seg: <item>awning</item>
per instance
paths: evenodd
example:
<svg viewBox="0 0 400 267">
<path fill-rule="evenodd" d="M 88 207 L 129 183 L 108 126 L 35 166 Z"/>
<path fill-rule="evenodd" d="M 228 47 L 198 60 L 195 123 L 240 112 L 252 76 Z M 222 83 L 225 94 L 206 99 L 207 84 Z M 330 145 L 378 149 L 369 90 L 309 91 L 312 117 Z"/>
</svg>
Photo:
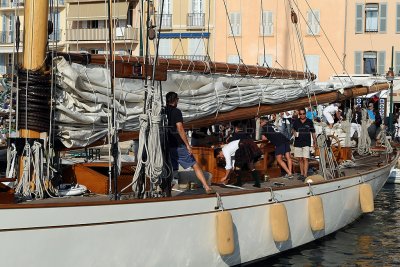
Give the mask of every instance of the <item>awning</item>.
<svg viewBox="0 0 400 267">
<path fill-rule="evenodd" d="M 102 3 L 90 3 L 70 4 L 69 6 L 68 15 L 67 19 L 75 21 L 82 20 L 108 20 L 107 11 L 107 6 L 104 2 Z M 113 4 L 113 18 L 126 19 L 127 15 L 129 2 L 119 2 Z"/>
<path fill-rule="evenodd" d="M 210 34 L 209 32 L 184 32 L 182 33 L 161 33 L 159 34 L 159 38 L 165 39 L 178 38 L 182 39 L 183 38 L 209 38 Z"/>
</svg>

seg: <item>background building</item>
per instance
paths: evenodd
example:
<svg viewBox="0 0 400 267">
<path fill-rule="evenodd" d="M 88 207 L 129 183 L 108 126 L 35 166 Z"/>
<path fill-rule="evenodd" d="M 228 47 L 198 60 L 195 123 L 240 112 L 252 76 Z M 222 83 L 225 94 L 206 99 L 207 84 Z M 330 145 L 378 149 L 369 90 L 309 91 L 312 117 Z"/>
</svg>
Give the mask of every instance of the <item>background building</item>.
<svg viewBox="0 0 400 267">
<path fill-rule="evenodd" d="M 0 38 L 0 75 L 9 74 L 12 72 L 13 60 L 17 59 L 12 55 L 16 52 L 15 48 L 16 32 L 16 18 L 19 17 L 21 23 L 19 52 L 22 53 L 23 49 L 23 34 L 24 12 L 24 0 L 0 0 L 0 21 L 1 25 Z M 54 32 L 49 37 L 49 44 L 53 49 L 62 50 L 65 48 L 65 35 L 63 23 L 65 20 L 65 9 L 64 0 L 53 0 L 51 3 L 49 15 L 49 20 L 53 21 Z M 22 55 L 20 58 L 22 61 Z"/>
</svg>

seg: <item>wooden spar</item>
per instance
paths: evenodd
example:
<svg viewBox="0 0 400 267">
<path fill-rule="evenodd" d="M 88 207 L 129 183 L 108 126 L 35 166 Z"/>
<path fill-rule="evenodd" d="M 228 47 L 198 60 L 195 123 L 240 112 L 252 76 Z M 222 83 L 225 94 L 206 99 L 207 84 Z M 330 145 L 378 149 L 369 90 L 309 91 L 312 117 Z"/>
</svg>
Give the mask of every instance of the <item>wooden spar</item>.
<svg viewBox="0 0 400 267">
<path fill-rule="evenodd" d="M 48 11 L 49 5 L 48 0 L 25 0 L 24 9 L 24 47 L 23 64 L 23 68 L 27 70 L 38 70 L 43 67 L 46 55 L 46 49 L 48 37 Z"/>
<path fill-rule="evenodd" d="M 299 71 L 273 68 L 251 65 L 224 63 L 220 62 L 187 60 L 174 59 L 158 58 L 157 66 L 164 67 L 166 66 L 168 70 L 175 71 L 179 71 L 196 72 L 208 74 L 227 74 L 243 76 L 248 75 L 258 77 L 267 77 L 283 79 L 307 79 L 310 77 L 313 81 L 316 77 L 315 74 L 310 74 Z M 57 56 L 63 56 L 66 60 L 70 60 L 77 63 L 88 64 L 92 64 L 105 65 L 107 56 L 101 55 L 97 55 L 73 53 L 57 53 Z M 128 56 L 116 56 L 115 61 L 116 65 L 120 65 L 116 68 L 125 69 L 125 73 L 130 71 L 133 75 L 135 65 L 140 64 L 144 64 L 144 57 Z M 125 76 L 121 76 L 116 73 L 116 77 L 127 77 Z"/>
<path fill-rule="evenodd" d="M 24 19 L 24 38 L 23 45 L 24 43 L 23 63 L 22 65 L 24 69 L 32 71 L 37 71 L 42 69 L 45 64 L 48 31 L 48 11 L 49 5 L 48 0 L 25 0 Z M 39 132 L 27 129 L 22 129 L 20 132 L 20 137 L 25 138 L 39 138 L 40 134 Z"/>
<path fill-rule="evenodd" d="M 218 116 L 213 115 L 189 122 L 185 122 L 185 126 L 189 128 L 198 128 L 222 122 L 247 119 L 253 118 L 259 116 L 277 113 L 289 110 L 293 110 L 306 107 L 310 105 L 308 96 L 295 100 L 273 105 L 265 105 L 242 108 L 238 108 L 229 112 L 219 113 Z M 386 82 L 382 84 L 379 84 L 368 87 L 356 87 L 345 89 L 343 94 L 337 91 L 319 94 L 311 97 L 311 105 L 322 104 L 341 101 L 359 96 L 367 95 L 367 94 L 384 90 L 390 88 Z"/>
<path fill-rule="evenodd" d="M 219 123 L 237 120 L 250 119 L 260 116 L 277 113 L 289 110 L 293 110 L 309 106 L 309 97 L 303 97 L 298 99 L 280 104 L 255 106 L 254 107 L 238 108 L 229 112 L 219 113 L 218 116 L 213 115 L 187 122 L 185 122 L 185 127 L 194 129 Z M 311 105 L 323 104 L 340 101 L 381 91 L 390 88 L 387 83 L 372 85 L 371 87 L 355 87 L 344 89 L 344 93 L 342 95 L 337 91 L 329 92 L 315 95 L 311 97 Z M 126 141 L 136 139 L 138 138 L 138 131 L 119 131 L 119 141 Z M 88 147 L 92 147 L 106 144 L 104 138 L 89 145 Z M 70 148 L 62 150 L 71 150 L 77 148 Z"/>
</svg>

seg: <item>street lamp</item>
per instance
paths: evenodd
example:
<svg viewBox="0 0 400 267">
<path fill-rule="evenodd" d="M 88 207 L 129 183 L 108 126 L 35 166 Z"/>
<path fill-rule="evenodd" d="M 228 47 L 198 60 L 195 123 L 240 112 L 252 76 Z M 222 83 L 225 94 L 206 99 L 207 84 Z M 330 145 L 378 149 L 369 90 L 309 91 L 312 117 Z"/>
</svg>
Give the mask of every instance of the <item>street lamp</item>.
<svg viewBox="0 0 400 267">
<path fill-rule="evenodd" d="M 390 67 L 388 72 L 386 74 L 386 78 L 390 83 L 390 101 L 389 122 L 389 130 L 391 137 L 393 133 L 393 84 L 394 76 L 393 67 Z"/>
</svg>

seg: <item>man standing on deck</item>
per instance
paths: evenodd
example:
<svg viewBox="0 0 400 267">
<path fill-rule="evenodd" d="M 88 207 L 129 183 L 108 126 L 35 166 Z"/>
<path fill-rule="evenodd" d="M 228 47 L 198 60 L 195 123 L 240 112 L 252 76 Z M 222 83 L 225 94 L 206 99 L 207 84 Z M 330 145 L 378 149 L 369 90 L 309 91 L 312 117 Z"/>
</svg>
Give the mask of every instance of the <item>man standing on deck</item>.
<svg viewBox="0 0 400 267">
<path fill-rule="evenodd" d="M 267 121 L 266 118 L 261 118 L 260 125 L 262 128 L 261 136 L 262 134 L 262 140 L 269 140 L 275 147 L 275 153 L 278 164 L 282 167 L 287 174 L 286 177 L 290 179 L 293 178 L 292 169 L 292 161 L 290 155 L 290 144 L 289 139 L 278 130 L 273 123 Z M 287 164 L 282 160 L 284 155 L 287 161 Z"/>
<path fill-rule="evenodd" d="M 205 189 L 207 194 L 212 194 L 216 192 L 207 184 L 204 174 L 199 165 L 194 158 L 192 154 L 192 149 L 188 141 L 188 139 L 184 130 L 182 112 L 177 108 L 177 104 L 179 99 L 177 93 L 173 92 L 168 92 L 166 95 L 166 113 L 168 121 L 168 144 L 169 150 L 172 166 L 174 171 L 178 171 L 179 165 L 180 165 L 185 169 L 192 167 L 195 172 L 196 176 L 200 181 Z"/>
<path fill-rule="evenodd" d="M 306 118 L 306 109 L 300 109 L 298 113 L 300 117 L 294 121 L 293 125 L 293 129 L 295 138 L 294 145 L 294 156 L 299 159 L 300 171 L 301 173 L 298 179 L 304 181 L 308 174 L 308 170 L 310 154 L 311 140 L 311 134 L 314 142 L 314 146 L 316 146 L 316 137 L 314 125 L 312 120 Z"/>
</svg>

